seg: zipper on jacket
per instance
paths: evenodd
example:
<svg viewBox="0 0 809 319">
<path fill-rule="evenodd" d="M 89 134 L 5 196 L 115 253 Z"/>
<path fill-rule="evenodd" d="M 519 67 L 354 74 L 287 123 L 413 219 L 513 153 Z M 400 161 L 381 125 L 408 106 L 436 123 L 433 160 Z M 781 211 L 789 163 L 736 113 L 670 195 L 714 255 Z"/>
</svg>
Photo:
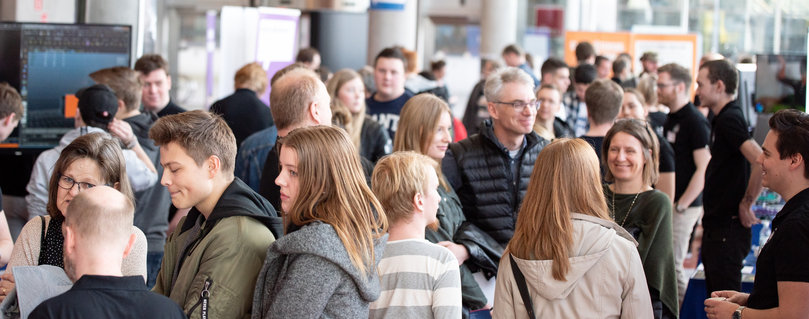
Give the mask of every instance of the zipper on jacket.
<svg viewBox="0 0 809 319">
<path fill-rule="evenodd" d="M 200 293 L 200 298 L 195 305 L 191 307 L 189 311 L 186 315 L 189 319 L 196 308 L 201 306 L 201 319 L 208 319 L 208 312 L 210 293 L 209 289 L 213 281 L 209 278 L 205 280 L 203 289 Z"/>
</svg>

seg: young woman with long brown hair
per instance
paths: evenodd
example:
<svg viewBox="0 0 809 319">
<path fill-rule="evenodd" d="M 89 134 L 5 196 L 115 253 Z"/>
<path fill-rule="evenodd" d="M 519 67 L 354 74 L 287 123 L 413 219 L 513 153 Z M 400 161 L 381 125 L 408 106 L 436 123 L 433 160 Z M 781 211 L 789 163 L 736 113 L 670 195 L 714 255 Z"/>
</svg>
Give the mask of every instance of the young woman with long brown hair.
<svg viewBox="0 0 809 319">
<path fill-rule="evenodd" d="M 386 238 L 387 221 L 382 207 L 366 183 L 357 152 L 344 130 L 330 126 L 314 126 L 294 130 L 280 141 L 280 173 L 275 182 L 280 186 L 282 213 L 287 223 L 286 234 L 271 245 L 256 284 L 252 313 L 252 318 L 334 317 L 367 318 L 369 313 L 369 303 L 379 297 L 380 290 L 376 267 L 381 258 Z"/>
<path fill-rule="evenodd" d="M 500 261 L 493 314 L 494 318 L 526 318 L 531 314 L 543 318 L 652 318 L 652 309 L 640 259 L 631 235 L 610 220 L 601 185 L 598 158 L 588 143 L 582 139 L 557 139 L 542 150 L 538 156 L 528 189 L 517 218 L 515 233 Z M 529 313 L 519 288 L 523 283 L 533 305 Z M 516 279 L 515 273 L 522 274 L 525 278 Z"/>
</svg>

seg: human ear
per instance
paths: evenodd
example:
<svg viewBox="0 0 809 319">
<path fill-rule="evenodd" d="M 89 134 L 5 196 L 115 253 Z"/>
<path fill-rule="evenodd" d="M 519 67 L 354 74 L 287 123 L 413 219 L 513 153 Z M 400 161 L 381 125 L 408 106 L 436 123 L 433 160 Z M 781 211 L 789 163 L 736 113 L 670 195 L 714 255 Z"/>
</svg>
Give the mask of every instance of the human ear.
<svg viewBox="0 0 809 319">
<path fill-rule="evenodd" d="M 221 168 L 221 161 L 219 157 L 215 155 L 211 155 L 206 162 L 207 162 L 208 167 L 207 168 L 209 174 L 209 178 L 213 178 L 219 171 Z"/>
</svg>

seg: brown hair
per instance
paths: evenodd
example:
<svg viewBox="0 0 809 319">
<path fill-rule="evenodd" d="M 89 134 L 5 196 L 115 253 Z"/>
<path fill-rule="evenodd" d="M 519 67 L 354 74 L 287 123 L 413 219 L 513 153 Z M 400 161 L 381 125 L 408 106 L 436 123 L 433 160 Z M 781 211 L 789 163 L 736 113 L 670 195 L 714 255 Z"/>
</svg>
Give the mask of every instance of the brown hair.
<svg viewBox="0 0 809 319">
<path fill-rule="evenodd" d="M 405 71 L 407 73 L 415 73 L 417 72 L 418 56 L 417 52 L 405 49 L 401 50 L 406 61 L 405 66 L 406 66 Z"/>
<path fill-rule="evenodd" d="M 442 113 L 448 113 L 451 117 L 452 113 L 447 104 L 441 99 L 432 94 L 419 94 L 409 99 L 401 109 L 397 133 L 394 138 L 394 151 L 414 151 L 422 154 L 426 154 L 436 131 Z M 442 187 L 449 191 L 449 186 L 440 170 L 438 170 L 439 181 Z"/>
<path fill-rule="evenodd" d="M 668 73 L 670 77 L 674 82 L 681 83 L 685 84 L 685 91 L 689 91 L 693 79 L 691 74 L 688 69 L 678 64 L 674 63 L 669 63 L 658 68 L 657 73 Z"/>
<path fill-rule="evenodd" d="M 161 69 L 168 75 L 169 73 L 169 65 L 163 57 L 158 54 L 148 54 L 141 56 L 136 62 L 134 66 L 135 70 L 142 73 L 143 75 L 147 75 L 156 70 Z"/>
<path fill-rule="evenodd" d="M 245 88 L 253 91 L 259 94 L 263 94 L 266 90 L 268 83 L 267 74 L 262 65 L 256 62 L 253 62 L 245 65 L 238 70 L 237 71 L 234 76 L 234 85 L 236 89 Z"/>
<path fill-rule="evenodd" d="M 518 258 L 537 260 L 552 260 L 552 273 L 554 279 L 564 281 L 570 268 L 569 253 L 574 240 L 573 235 L 573 227 L 570 214 L 574 212 L 609 220 L 608 210 L 600 181 L 600 173 L 597 156 L 586 141 L 579 139 L 560 138 L 555 140 L 543 149 L 536 161 L 535 168 L 531 176 L 526 195 L 518 214 L 514 235 L 507 247 L 506 254 L 510 253 Z"/>
<path fill-rule="evenodd" d="M 411 151 L 402 151 L 393 153 L 379 160 L 374 168 L 371 180 L 373 191 L 382 205 L 390 224 L 394 224 L 400 221 L 406 221 L 410 219 L 414 211 L 413 200 L 415 195 L 427 192 L 429 175 L 438 170 L 437 163 L 430 157 Z"/>
<path fill-rule="evenodd" d="M 130 68 L 121 66 L 102 69 L 94 72 L 89 75 L 96 83 L 108 85 L 115 93 L 117 98 L 123 101 L 127 112 L 139 109 L 142 95 L 142 85 L 139 79 L 138 73 L 134 70 Z"/>
<path fill-rule="evenodd" d="M 781 160 L 785 159 L 796 154 L 800 154 L 804 162 L 804 178 L 809 178 L 809 165 L 805 164 L 809 156 L 809 114 L 793 109 L 786 109 L 777 112 L 769 119 L 769 126 L 771 131 L 778 134 L 778 138 L 775 146 L 780 156 Z"/>
<path fill-rule="evenodd" d="M 360 150 L 361 144 L 361 134 L 362 128 L 365 118 L 366 108 L 364 98 L 361 101 L 361 106 L 360 111 L 356 114 L 352 114 L 348 108 L 339 98 L 339 92 L 343 85 L 350 81 L 357 79 L 363 80 L 357 72 L 350 69 L 343 69 L 336 72 L 330 80 L 326 84 L 327 91 L 331 98 L 331 107 L 333 115 L 333 122 L 344 127 L 348 133 L 353 144 Z"/>
<path fill-rule="evenodd" d="M 221 172 L 228 178 L 232 178 L 236 154 L 236 140 L 231 130 L 225 121 L 219 115 L 201 110 L 194 110 L 159 118 L 149 132 L 149 137 L 154 140 L 156 146 L 162 146 L 173 142 L 180 145 L 199 167 L 211 156 L 217 156 L 221 164 Z"/>
<path fill-rule="evenodd" d="M 739 77 L 738 72 L 731 62 L 723 59 L 705 62 L 699 69 L 708 69 L 708 79 L 713 84 L 721 80 L 725 86 L 725 94 L 730 95 L 734 95 L 738 87 Z"/>
<path fill-rule="evenodd" d="M 48 214 L 53 218 L 64 215 L 57 208 L 58 182 L 65 170 L 74 162 L 79 159 L 86 158 L 95 161 L 99 168 L 103 181 L 110 185 L 118 184 L 118 190 L 130 200 L 134 200 L 133 192 L 126 171 L 125 159 L 117 140 L 104 133 L 96 132 L 78 137 L 62 150 L 54 165 L 48 188 L 48 201 L 46 207 Z"/>
<path fill-rule="evenodd" d="M 627 93 L 631 94 L 636 97 L 636 98 L 641 104 L 641 105 L 644 109 L 648 109 L 648 105 L 646 104 L 646 100 L 644 96 L 638 89 L 634 88 L 625 88 L 623 89 L 625 94 Z"/>
<path fill-rule="evenodd" d="M 318 76 L 311 70 L 300 68 L 295 68 L 284 75 L 276 81 L 270 95 L 271 111 L 275 125 L 280 130 L 299 124 L 307 119 L 307 110 L 310 104 L 316 100 L 319 86 L 323 85 Z"/>
<path fill-rule="evenodd" d="M 611 122 L 615 120 L 621 110 L 623 97 L 623 90 L 618 84 L 609 79 L 601 79 L 594 82 L 589 86 L 585 92 L 585 102 L 587 110 L 589 116 L 595 124 L 603 124 Z"/>
<path fill-rule="evenodd" d="M 0 85 L 0 118 L 4 118 L 14 113 L 14 119 L 18 120 L 22 117 L 23 113 L 22 99 L 20 95 L 15 88 L 11 86 L 6 82 L 2 82 Z"/>
<path fill-rule="evenodd" d="M 646 163 L 643 168 L 642 173 L 642 178 L 644 185 L 652 186 L 657 182 L 659 175 L 659 142 L 655 134 L 649 127 L 647 122 L 634 119 L 622 119 L 615 122 L 611 129 L 607 132 L 603 142 L 601 160 L 604 167 L 609 167 L 607 162 L 612 139 L 617 133 L 622 132 L 627 134 L 633 137 L 639 141 L 641 145 L 641 150 Z M 604 180 L 612 183 L 615 179 L 610 169 L 606 169 Z"/>
<path fill-rule="evenodd" d="M 318 50 L 314 48 L 310 47 L 306 47 L 308 48 L 303 48 L 299 50 L 296 56 L 295 62 L 306 63 L 312 63 L 316 55 L 320 55 Z"/>
<path fill-rule="evenodd" d="M 388 231 L 388 223 L 384 209 L 367 184 L 358 153 L 349 140 L 344 130 L 331 126 L 320 125 L 316 126 L 297 128 L 280 140 L 282 146 L 296 151 L 298 160 L 299 192 L 290 209 L 285 215 L 293 225 L 302 226 L 315 221 L 320 221 L 331 225 L 344 245 L 353 265 L 363 274 L 373 271 L 375 258 L 374 241 Z"/>
</svg>

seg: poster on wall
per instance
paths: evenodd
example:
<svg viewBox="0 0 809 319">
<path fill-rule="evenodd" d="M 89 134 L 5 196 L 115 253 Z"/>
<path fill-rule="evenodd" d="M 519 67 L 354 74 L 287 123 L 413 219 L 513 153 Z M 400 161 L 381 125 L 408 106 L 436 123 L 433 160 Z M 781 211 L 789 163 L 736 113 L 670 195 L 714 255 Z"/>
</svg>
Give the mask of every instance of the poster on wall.
<svg viewBox="0 0 809 319">
<path fill-rule="evenodd" d="M 220 16 L 219 58 L 216 60 L 220 71 L 217 95 L 221 98 L 233 92 L 233 75 L 242 66 L 251 62 L 258 62 L 264 67 L 268 76 L 268 82 L 275 73 L 282 68 L 294 62 L 295 55 L 298 47 L 299 22 L 301 14 L 300 10 L 293 9 L 261 7 L 256 8 L 244 7 L 231 7 L 227 6 L 222 8 Z M 268 88 L 267 92 L 261 96 L 261 100 L 269 105 L 269 93 L 272 88 Z"/>
</svg>

